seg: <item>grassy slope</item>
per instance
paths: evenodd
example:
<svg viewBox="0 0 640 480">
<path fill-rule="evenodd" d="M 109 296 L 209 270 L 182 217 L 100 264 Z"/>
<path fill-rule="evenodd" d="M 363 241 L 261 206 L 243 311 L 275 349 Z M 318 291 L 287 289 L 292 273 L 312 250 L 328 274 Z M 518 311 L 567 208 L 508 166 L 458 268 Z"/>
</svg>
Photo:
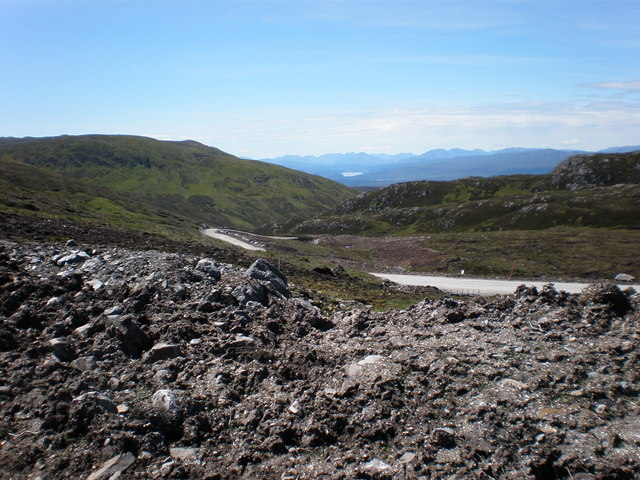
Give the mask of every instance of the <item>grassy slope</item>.
<svg viewBox="0 0 640 480">
<path fill-rule="evenodd" d="M 640 230 L 573 227 L 562 227 L 542 230 L 520 230 L 484 232 L 462 232 L 433 234 L 426 242 L 426 246 L 446 253 L 444 261 L 433 271 L 457 275 L 463 268 L 468 275 L 496 277 L 593 280 L 598 279 L 611 279 L 618 273 L 624 272 L 640 279 L 640 256 L 636 247 L 640 244 Z"/>
<path fill-rule="evenodd" d="M 51 202 L 55 214 L 64 214 L 69 208 L 83 214 L 107 218 L 123 216 L 137 222 L 140 214 L 152 223 L 160 220 L 168 224 L 198 223 L 254 229 L 265 223 L 285 222 L 310 216 L 334 206 L 351 195 L 351 190 L 337 183 L 315 176 L 260 162 L 239 159 L 213 148 L 194 142 L 165 142 L 143 137 L 89 135 L 77 137 L 59 137 L 39 139 L 1 139 L 0 146 L 1 163 L 4 171 L 13 169 L 30 177 L 41 176 L 47 180 L 44 184 L 32 187 L 26 176 L 14 175 L 3 187 L 4 196 L 10 188 L 22 189 L 39 198 L 39 209 L 46 210 Z M 57 196 L 64 196 L 65 191 L 71 194 L 64 200 L 69 207 L 60 209 Z M 60 191 L 60 195 L 48 187 L 50 181 Z"/>
</svg>

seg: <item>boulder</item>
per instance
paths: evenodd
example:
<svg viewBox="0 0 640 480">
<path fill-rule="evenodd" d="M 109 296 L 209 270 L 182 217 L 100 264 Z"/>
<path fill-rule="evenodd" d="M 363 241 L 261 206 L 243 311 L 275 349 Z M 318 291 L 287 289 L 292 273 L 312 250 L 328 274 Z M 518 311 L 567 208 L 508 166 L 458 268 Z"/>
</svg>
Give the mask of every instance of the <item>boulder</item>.
<svg viewBox="0 0 640 480">
<path fill-rule="evenodd" d="M 275 290 L 280 294 L 287 298 L 290 296 L 287 279 L 278 269 L 263 259 L 257 259 L 246 271 L 247 275 L 255 279 L 266 282 Z"/>
<path fill-rule="evenodd" d="M 231 294 L 237 301 L 241 305 L 245 305 L 250 302 L 257 302 L 261 304 L 265 303 L 266 295 L 265 288 L 261 285 L 242 285 L 235 287 Z"/>
</svg>

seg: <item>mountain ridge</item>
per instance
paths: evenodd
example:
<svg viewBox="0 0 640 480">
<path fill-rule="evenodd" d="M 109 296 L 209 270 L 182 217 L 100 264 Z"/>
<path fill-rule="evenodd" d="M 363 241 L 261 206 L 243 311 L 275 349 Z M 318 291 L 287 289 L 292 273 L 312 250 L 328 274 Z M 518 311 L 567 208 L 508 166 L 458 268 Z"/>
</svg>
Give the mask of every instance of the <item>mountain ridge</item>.
<svg viewBox="0 0 640 480">
<path fill-rule="evenodd" d="M 218 149 L 193 141 L 174 142 L 129 135 L 85 135 L 21 139 L 9 138 L 0 139 L 0 169 L 3 174 L 0 191 L 0 202 L 7 208 L 72 217 L 76 216 L 123 222 L 130 224 L 143 220 L 146 226 L 157 223 L 183 227 L 194 224 L 203 223 L 254 230 L 264 223 L 281 222 L 316 214 L 353 194 L 349 188 L 326 179 L 263 162 L 240 159 Z M 33 178 L 38 179 L 35 190 L 29 185 Z"/>
</svg>

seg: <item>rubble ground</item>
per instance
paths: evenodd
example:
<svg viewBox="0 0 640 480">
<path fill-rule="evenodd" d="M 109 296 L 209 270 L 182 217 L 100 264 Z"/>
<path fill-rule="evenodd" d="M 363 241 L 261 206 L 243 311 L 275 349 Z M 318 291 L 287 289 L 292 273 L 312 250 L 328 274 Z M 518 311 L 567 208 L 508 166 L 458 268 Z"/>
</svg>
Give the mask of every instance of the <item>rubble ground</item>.
<svg viewBox="0 0 640 480">
<path fill-rule="evenodd" d="M 460 301 L 449 298 L 423 301 L 406 310 L 382 312 L 358 309 L 329 314 L 290 287 L 285 276 L 262 259 L 245 268 L 203 256 L 106 246 L 0 241 L 0 478 L 24 479 L 316 479 L 629 479 L 640 477 L 640 427 L 639 294 L 607 284 L 595 284 L 574 297 L 548 286 L 540 291 L 522 286 L 514 295 Z"/>
</svg>

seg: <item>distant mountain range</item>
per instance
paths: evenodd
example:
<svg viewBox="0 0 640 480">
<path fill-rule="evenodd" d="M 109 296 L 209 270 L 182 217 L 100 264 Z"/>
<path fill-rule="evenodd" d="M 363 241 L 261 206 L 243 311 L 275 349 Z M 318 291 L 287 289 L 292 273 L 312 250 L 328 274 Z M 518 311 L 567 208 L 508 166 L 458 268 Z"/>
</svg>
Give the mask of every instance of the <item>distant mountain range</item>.
<svg viewBox="0 0 640 480">
<path fill-rule="evenodd" d="M 547 174 L 557 165 L 570 156 L 581 153 L 624 153 L 640 150 L 640 145 L 609 148 L 598 152 L 533 148 L 508 148 L 495 151 L 455 149 L 433 149 L 419 155 L 404 153 L 393 155 L 360 153 L 328 154 L 317 156 L 302 156 L 290 155 L 260 160 L 267 162 L 318 175 L 334 180 L 349 186 L 367 186 L 380 187 L 400 182 L 423 180 L 452 180 L 473 176 L 486 177 L 515 174 Z"/>
</svg>

